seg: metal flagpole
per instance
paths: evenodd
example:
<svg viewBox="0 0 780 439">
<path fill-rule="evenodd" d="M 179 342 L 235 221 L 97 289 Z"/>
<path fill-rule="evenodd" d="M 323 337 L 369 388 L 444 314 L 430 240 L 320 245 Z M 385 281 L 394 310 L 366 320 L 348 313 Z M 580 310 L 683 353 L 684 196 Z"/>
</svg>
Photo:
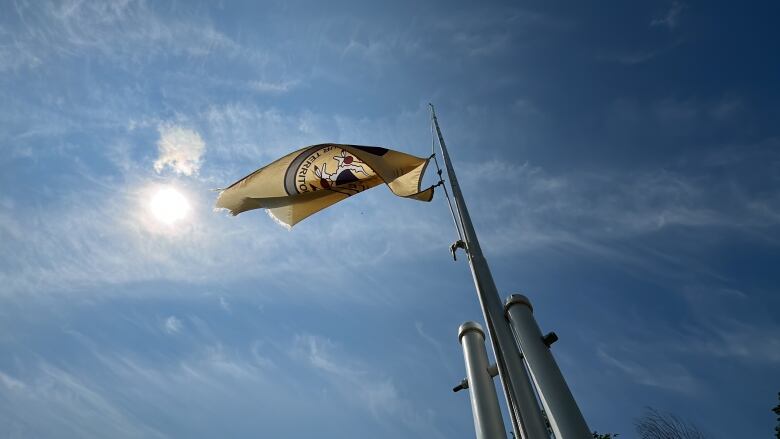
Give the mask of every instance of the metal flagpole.
<svg viewBox="0 0 780 439">
<path fill-rule="evenodd" d="M 506 439 L 507 436 L 500 409 L 494 383 L 489 371 L 489 364 L 485 347 L 485 334 L 480 325 L 472 321 L 463 323 L 459 328 L 458 333 L 459 341 L 463 348 L 464 360 L 466 368 L 468 385 L 476 435 L 477 439 Z"/>
<path fill-rule="evenodd" d="M 495 355 L 500 377 L 512 419 L 516 437 L 527 439 L 547 439 L 549 435 L 526 370 L 509 326 L 504 316 L 504 309 L 487 262 L 484 257 L 449 156 L 438 122 L 433 105 L 429 104 L 450 183 L 465 241 L 460 241 L 453 245 L 453 254 L 459 246 L 467 253 L 474 281 Z"/>
<path fill-rule="evenodd" d="M 545 340 L 534 317 L 531 304 L 527 297 L 519 294 L 513 294 L 507 300 L 505 306 L 506 312 L 538 390 L 556 438 L 561 439 L 584 439 L 592 437 L 586 422 L 549 348 L 549 344 Z"/>
</svg>

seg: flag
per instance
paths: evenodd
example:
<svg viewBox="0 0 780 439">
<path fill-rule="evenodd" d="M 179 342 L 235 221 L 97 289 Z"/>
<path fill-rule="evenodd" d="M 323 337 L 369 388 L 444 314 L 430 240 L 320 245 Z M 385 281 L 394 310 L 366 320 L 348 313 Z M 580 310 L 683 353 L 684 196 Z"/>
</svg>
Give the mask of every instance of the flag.
<svg viewBox="0 0 780 439">
<path fill-rule="evenodd" d="M 386 184 L 395 195 L 429 202 L 433 195 L 433 186 L 421 191 L 422 177 L 429 160 L 381 147 L 334 144 L 319 144 L 300 149 L 248 175 L 222 191 L 216 201 L 216 207 L 228 209 L 233 216 L 252 209 L 265 208 L 279 222 L 288 227 L 292 226 L 311 215 L 338 202 L 382 183 Z"/>
</svg>

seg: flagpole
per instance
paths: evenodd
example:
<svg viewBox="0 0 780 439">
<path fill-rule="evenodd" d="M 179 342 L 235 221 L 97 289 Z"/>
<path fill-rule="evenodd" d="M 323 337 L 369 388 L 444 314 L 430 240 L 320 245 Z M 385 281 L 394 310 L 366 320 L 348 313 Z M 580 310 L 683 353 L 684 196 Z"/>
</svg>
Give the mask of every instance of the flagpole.
<svg viewBox="0 0 780 439">
<path fill-rule="evenodd" d="M 470 321 L 462 324 L 458 329 L 458 335 L 459 341 L 462 346 L 467 375 L 468 386 L 476 435 L 477 439 L 507 439 L 506 427 L 503 421 L 494 383 L 489 370 L 489 363 L 485 346 L 485 334 L 481 326 L 477 322 Z"/>
<path fill-rule="evenodd" d="M 516 437 L 527 439 L 535 439 L 550 438 L 526 370 L 509 326 L 504 316 L 504 309 L 487 262 L 484 257 L 442 135 L 433 105 L 429 104 L 453 195 L 459 219 L 464 235 L 465 252 L 467 253 L 475 285 L 495 355 L 500 377 L 511 416 Z M 457 250 L 457 243 L 453 248 L 453 252 Z"/>
<path fill-rule="evenodd" d="M 513 294 L 506 301 L 505 308 L 506 314 L 513 329 L 537 388 L 556 438 L 564 439 L 577 438 L 590 438 L 591 434 L 586 422 L 549 348 L 550 343 L 546 342 L 534 317 L 532 307 L 528 298 L 519 294 Z"/>
</svg>

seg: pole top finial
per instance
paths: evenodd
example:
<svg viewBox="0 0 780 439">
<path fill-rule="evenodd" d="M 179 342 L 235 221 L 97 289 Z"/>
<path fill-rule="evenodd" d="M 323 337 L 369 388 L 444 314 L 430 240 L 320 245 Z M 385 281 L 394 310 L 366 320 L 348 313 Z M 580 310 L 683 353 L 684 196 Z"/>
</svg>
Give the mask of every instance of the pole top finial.
<svg viewBox="0 0 780 439">
<path fill-rule="evenodd" d="M 533 313 L 533 308 L 529 299 L 525 295 L 521 294 L 511 294 L 505 301 L 505 307 L 504 305 L 505 312 L 509 310 L 512 306 L 517 305 L 526 305 Z"/>
<path fill-rule="evenodd" d="M 485 335 L 484 331 L 482 327 L 479 323 L 472 321 L 468 321 L 459 326 L 458 332 L 458 336 L 459 342 L 462 342 L 462 337 L 467 333 L 473 331 L 479 332 L 484 339 Z"/>
</svg>

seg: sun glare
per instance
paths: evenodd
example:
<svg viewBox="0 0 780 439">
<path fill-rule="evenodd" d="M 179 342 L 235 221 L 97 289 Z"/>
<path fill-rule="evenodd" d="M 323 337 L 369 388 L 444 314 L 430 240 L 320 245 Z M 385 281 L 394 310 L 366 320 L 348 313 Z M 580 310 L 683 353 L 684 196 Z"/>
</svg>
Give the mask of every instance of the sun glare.
<svg viewBox="0 0 780 439">
<path fill-rule="evenodd" d="M 149 205 L 152 215 L 159 221 L 168 225 L 173 224 L 185 218 L 188 214 L 190 210 L 190 205 L 187 199 L 178 191 L 172 188 L 160 188 L 152 197 Z"/>
</svg>

